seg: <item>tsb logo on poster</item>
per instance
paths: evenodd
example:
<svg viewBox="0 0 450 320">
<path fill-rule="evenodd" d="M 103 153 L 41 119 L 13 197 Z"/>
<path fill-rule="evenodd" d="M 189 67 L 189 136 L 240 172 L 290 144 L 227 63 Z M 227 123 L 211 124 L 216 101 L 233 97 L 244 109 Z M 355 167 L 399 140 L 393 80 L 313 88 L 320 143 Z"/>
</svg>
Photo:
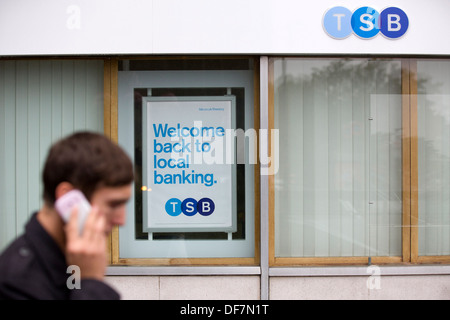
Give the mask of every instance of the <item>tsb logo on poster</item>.
<svg viewBox="0 0 450 320">
<path fill-rule="evenodd" d="M 165 210 L 169 216 L 178 216 L 183 212 L 187 216 L 193 216 L 198 213 L 203 216 L 209 216 L 214 212 L 215 208 L 215 204 L 213 200 L 209 198 L 203 198 L 198 201 L 192 198 L 187 198 L 182 201 L 177 198 L 171 198 L 166 202 L 165 206 Z"/>
<path fill-rule="evenodd" d="M 338 6 L 330 9 L 325 13 L 323 20 L 323 27 L 328 35 L 336 39 L 343 39 L 349 36 L 352 32 L 357 36 L 363 39 L 371 39 L 381 32 L 386 38 L 393 39 L 397 39 L 403 36 L 409 28 L 409 21 L 408 17 L 404 11 L 396 7 L 390 7 L 385 9 L 380 13 L 376 10 L 370 7 L 362 7 L 352 12 L 344 7 Z"/>
</svg>

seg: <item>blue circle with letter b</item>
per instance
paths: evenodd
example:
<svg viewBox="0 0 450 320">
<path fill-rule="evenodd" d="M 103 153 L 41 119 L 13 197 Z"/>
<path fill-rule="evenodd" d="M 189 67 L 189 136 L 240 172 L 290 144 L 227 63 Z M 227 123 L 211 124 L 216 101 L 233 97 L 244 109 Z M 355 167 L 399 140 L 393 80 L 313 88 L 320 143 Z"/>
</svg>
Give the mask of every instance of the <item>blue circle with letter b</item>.
<svg viewBox="0 0 450 320">
<path fill-rule="evenodd" d="M 214 212 L 215 208 L 215 205 L 213 200 L 209 198 L 203 198 L 199 200 L 197 205 L 198 211 L 201 215 L 205 216 L 209 216 L 210 215 Z"/>
<path fill-rule="evenodd" d="M 383 10 L 380 15 L 380 30 L 382 34 L 388 38 L 394 39 L 399 38 L 405 34 L 409 26 L 409 20 L 405 12 L 398 8 L 394 7 L 390 7 Z"/>
</svg>

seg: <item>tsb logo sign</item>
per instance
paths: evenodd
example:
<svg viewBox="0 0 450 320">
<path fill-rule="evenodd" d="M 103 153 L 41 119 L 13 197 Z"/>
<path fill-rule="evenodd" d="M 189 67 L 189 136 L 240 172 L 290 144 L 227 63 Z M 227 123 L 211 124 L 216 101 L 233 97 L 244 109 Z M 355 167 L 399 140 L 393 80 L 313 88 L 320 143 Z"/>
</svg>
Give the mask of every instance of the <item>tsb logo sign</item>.
<svg viewBox="0 0 450 320">
<path fill-rule="evenodd" d="M 409 20 L 405 12 L 399 8 L 393 7 L 386 8 L 380 13 L 376 10 L 370 7 L 362 7 L 352 12 L 347 8 L 338 6 L 330 9 L 325 13 L 323 20 L 323 25 L 325 30 L 328 35 L 336 39 L 343 39 L 347 37 L 353 32 L 357 36 L 363 39 L 369 39 L 374 37 L 380 32 L 386 37 L 390 39 L 395 39 L 399 38 L 405 34 L 409 25 Z"/>
<path fill-rule="evenodd" d="M 176 198 L 171 198 L 166 202 L 165 207 L 166 212 L 171 216 L 178 216 L 183 212 L 187 216 L 193 216 L 198 213 L 203 216 L 208 216 L 212 214 L 215 209 L 215 205 L 214 201 L 209 198 L 203 198 L 198 201 L 192 198 L 187 198 L 182 201 Z"/>
</svg>

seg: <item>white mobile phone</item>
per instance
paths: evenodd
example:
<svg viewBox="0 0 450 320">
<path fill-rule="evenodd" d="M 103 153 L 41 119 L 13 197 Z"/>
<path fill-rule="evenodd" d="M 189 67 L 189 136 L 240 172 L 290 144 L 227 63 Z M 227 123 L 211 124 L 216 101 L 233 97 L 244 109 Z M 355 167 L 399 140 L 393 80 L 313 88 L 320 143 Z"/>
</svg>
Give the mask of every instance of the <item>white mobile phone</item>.
<svg viewBox="0 0 450 320">
<path fill-rule="evenodd" d="M 90 204 L 81 191 L 75 189 L 68 192 L 56 200 L 55 207 L 58 212 L 64 221 L 67 223 L 73 210 L 77 206 L 78 208 L 79 232 L 81 234 L 87 217 L 91 210 L 91 206 Z"/>
</svg>

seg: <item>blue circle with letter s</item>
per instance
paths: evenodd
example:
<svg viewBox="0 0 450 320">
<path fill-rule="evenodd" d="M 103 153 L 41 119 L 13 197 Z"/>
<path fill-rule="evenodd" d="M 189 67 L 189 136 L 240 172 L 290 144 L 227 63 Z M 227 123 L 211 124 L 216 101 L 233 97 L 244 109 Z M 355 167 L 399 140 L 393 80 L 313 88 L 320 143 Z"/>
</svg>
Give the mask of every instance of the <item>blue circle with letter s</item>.
<svg viewBox="0 0 450 320">
<path fill-rule="evenodd" d="M 343 39 L 351 35 L 352 31 L 352 27 L 351 22 L 352 12 L 348 9 L 344 7 L 338 6 L 332 8 L 327 11 L 324 17 L 323 22 L 323 26 L 328 35 L 336 39 Z"/>
<path fill-rule="evenodd" d="M 378 34 L 380 30 L 379 27 L 379 16 L 380 16 L 379 12 L 374 9 L 370 7 L 361 7 L 354 12 L 351 18 L 351 25 L 354 33 L 361 38 L 368 39 L 372 38 Z"/>
<path fill-rule="evenodd" d="M 183 213 L 187 216 L 194 216 L 197 212 L 197 202 L 195 199 L 191 198 L 186 198 L 181 204 L 181 209 Z"/>
</svg>

